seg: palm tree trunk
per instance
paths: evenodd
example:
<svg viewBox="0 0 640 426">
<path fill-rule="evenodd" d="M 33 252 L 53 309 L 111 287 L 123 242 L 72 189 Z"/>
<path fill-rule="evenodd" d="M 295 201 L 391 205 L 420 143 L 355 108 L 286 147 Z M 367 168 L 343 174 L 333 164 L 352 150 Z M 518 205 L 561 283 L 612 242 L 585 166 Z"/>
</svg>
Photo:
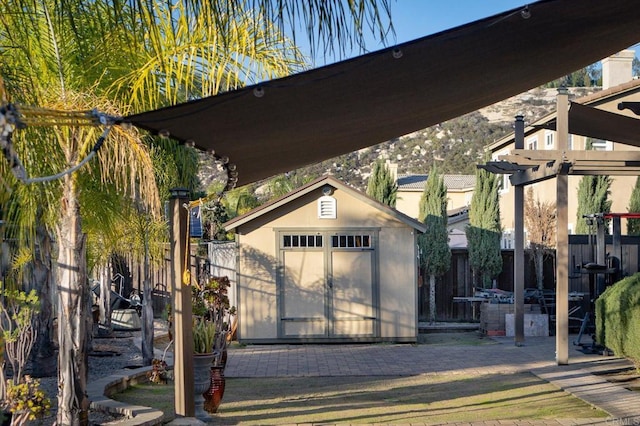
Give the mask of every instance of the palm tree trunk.
<svg viewBox="0 0 640 426">
<path fill-rule="evenodd" d="M 144 243 L 145 247 L 143 267 L 143 293 L 142 298 L 143 302 L 142 319 L 142 347 L 143 365 L 147 366 L 152 364 L 153 356 L 154 324 L 154 318 L 152 300 L 152 288 L 150 276 L 149 241 L 148 233 L 145 233 L 144 237 Z"/>
<path fill-rule="evenodd" d="M 38 317 L 38 331 L 37 338 L 31 358 L 34 365 L 32 370 L 35 377 L 53 376 L 57 366 L 54 351 L 53 339 L 52 335 L 54 314 L 53 310 L 52 291 L 53 281 L 51 260 L 52 256 L 52 244 L 50 232 L 43 226 L 38 226 L 35 235 L 35 250 L 33 260 L 30 265 L 29 272 L 25 271 L 24 278 L 25 289 L 29 291 L 33 289 L 39 292 L 40 310 Z"/>
<path fill-rule="evenodd" d="M 58 244 L 59 248 L 58 261 L 58 336 L 59 347 L 58 366 L 58 382 L 59 383 L 57 425 L 88 425 L 89 400 L 86 395 L 88 355 L 87 346 L 89 340 L 88 325 L 89 321 L 88 308 L 90 304 L 88 297 L 87 283 L 85 235 L 81 231 L 81 220 L 75 184 L 72 177 L 68 176 L 65 179 L 61 207 L 61 219 L 58 226 Z"/>
<path fill-rule="evenodd" d="M 106 333 L 110 335 L 111 333 L 111 267 L 108 265 L 101 268 L 100 279 L 100 296 L 99 300 L 100 320 Z"/>
</svg>

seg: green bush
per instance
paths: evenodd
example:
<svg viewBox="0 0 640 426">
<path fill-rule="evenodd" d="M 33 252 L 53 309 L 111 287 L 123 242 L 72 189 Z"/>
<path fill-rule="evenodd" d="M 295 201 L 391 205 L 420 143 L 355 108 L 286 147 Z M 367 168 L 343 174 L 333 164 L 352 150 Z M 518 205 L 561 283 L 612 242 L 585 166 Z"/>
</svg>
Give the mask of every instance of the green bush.
<svg viewBox="0 0 640 426">
<path fill-rule="evenodd" d="M 596 324 L 596 342 L 612 350 L 616 355 L 629 358 L 638 366 L 640 366 L 640 273 L 637 273 L 618 282 L 606 289 L 601 296 L 597 299 L 595 308 L 596 312 L 595 320 Z"/>
</svg>

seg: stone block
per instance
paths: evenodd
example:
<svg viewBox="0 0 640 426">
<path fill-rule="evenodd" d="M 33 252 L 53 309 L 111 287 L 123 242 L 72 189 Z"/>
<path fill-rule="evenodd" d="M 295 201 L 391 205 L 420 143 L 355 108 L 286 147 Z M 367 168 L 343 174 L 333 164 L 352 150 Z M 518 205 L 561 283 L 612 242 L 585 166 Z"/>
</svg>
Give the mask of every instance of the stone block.
<svg viewBox="0 0 640 426">
<path fill-rule="evenodd" d="M 549 329 L 548 314 L 528 314 L 524 313 L 524 336 L 549 336 Z M 509 313 L 505 315 L 505 320 L 506 336 L 512 337 L 515 336 L 515 314 Z"/>
</svg>

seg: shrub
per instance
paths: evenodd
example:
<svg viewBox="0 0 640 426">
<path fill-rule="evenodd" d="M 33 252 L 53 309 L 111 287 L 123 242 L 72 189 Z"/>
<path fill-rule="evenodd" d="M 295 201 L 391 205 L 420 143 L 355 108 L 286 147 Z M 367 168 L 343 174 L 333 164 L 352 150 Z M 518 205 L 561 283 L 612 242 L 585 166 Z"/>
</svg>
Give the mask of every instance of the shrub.
<svg viewBox="0 0 640 426">
<path fill-rule="evenodd" d="M 632 360 L 636 366 L 640 366 L 640 309 L 640 273 L 637 273 L 618 282 L 606 289 L 596 301 L 596 314 L 595 318 L 596 328 L 596 342 L 607 347 L 618 356 L 623 356 Z"/>
</svg>

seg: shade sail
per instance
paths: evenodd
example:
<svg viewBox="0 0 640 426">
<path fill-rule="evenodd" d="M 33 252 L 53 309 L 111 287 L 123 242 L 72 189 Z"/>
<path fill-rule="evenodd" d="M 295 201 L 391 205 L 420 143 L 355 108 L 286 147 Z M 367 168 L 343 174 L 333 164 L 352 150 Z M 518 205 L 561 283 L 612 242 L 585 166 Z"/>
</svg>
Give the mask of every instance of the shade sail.
<svg viewBox="0 0 640 426">
<path fill-rule="evenodd" d="M 639 42 L 640 7 L 635 2 L 626 0 L 548 0 L 529 4 L 527 14 L 517 9 L 393 47 L 277 80 L 166 108 L 125 117 L 124 121 L 153 132 L 168 131 L 172 137 L 182 142 L 191 141 L 201 150 L 215 150 L 217 156 L 226 156 L 237 166 L 239 186 L 379 143 L 471 112 L 565 75 Z"/>
<path fill-rule="evenodd" d="M 640 120 L 630 117 L 610 112 L 574 102 L 571 101 L 568 116 L 569 133 L 577 135 L 616 142 L 633 146 L 640 147 Z M 555 130 L 556 125 L 555 118 L 544 125 L 538 127 Z"/>
</svg>

